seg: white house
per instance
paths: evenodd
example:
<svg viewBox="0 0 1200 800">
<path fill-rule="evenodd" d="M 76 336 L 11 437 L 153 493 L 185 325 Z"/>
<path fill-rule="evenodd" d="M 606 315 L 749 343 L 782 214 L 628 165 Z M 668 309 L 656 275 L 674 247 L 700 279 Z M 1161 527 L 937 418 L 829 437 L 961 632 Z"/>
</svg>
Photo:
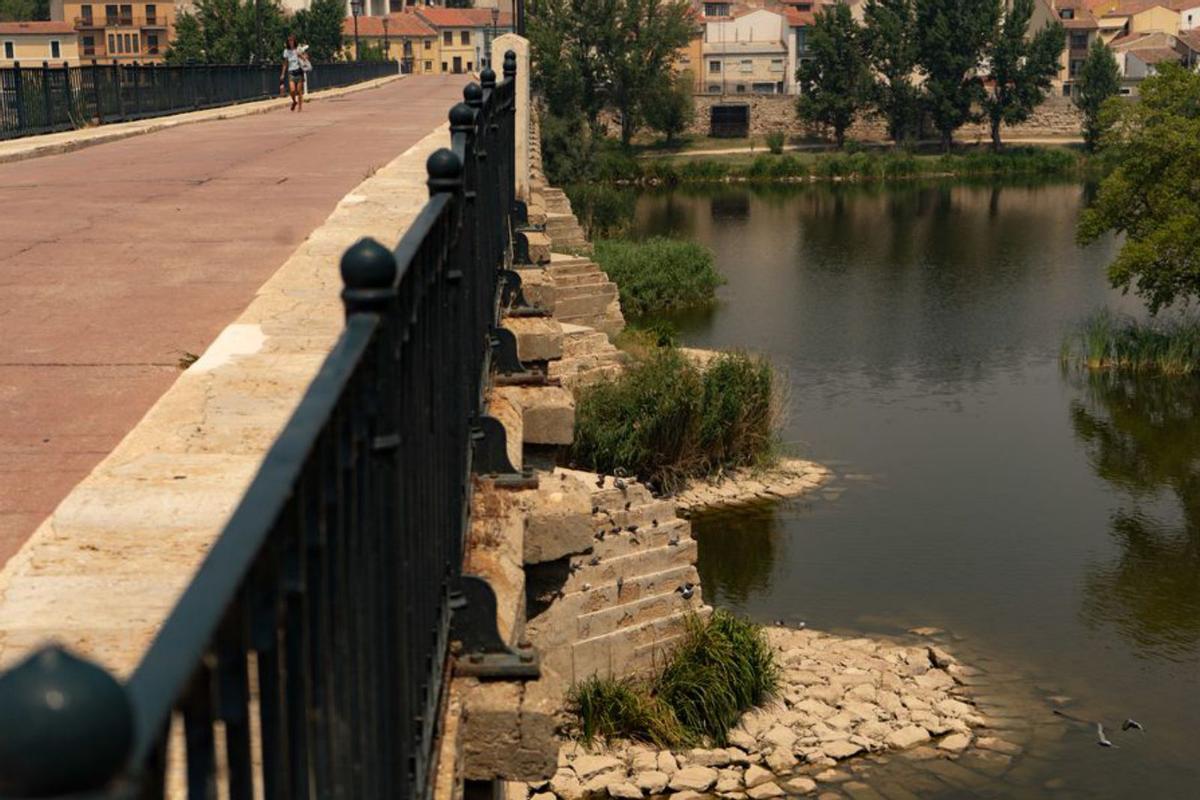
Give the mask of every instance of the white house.
<svg viewBox="0 0 1200 800">
<path fill-rule="evenodd" d="M 795 77 L 789 73 L 789 49 L 786 42 L 788 30 L 784 15 L 765 9 L 734 10 L 732 17 L 705 18 L 704 37 L 701 50 L 703 60 L 701 84 L 705 92 L 713 94 L 782 94 L 790 91 Z"/>
</svg>

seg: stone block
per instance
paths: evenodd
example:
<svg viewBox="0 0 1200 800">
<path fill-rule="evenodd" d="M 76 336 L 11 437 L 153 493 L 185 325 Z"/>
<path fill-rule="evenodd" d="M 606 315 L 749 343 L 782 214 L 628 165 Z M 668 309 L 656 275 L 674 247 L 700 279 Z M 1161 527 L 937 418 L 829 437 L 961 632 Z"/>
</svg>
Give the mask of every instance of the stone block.
<svg viewBox="0 0 1200 800">
<path fill-rule="evenodd" d="M 552 241 L 549 236 L 543 233 L 535 231 L 528 231 L 524 233 L 528 246 L 528 255 L 531 263 L 535 265 L 541 265 L 549 263 L 551 259 Z"/>
<path fill-rule="evenodd" d="M 514 386 L 496 388 L 494 395 L 504 398 L 521 411 L 523 441 L 528 444 L 559 445 L 572 443 L 574 434 L 575 403 L 572 394 L 562 387 L 550 386 Z"/>
<path fill-rule="evenodd" d="M 458 678 L 453 682 L 460 684 L 463 701 L 462 735 L 463 773 L 466 780 L 509 780 L 532 781 L 552 779 L 557 771 L 558 743 L 555 734 L 555 718 L 552 709 L 542 703 L 535 706 L 525 702 L 526 687 L 520 683 L 502 682 L 483 683 L 472 679 Z"/>
<path fill-rule="evenodd" d="M 594 540 L 594 524 L 591 517 L 590 490 L 579 480 L 561 473 L 543 479 L 537 491 L 529 496 L 524 539 L 524 563 L 531 564 L 552 561 L 571 554 L 583 553 L 592 547 Z"/>
<path fill-rule="evenodd" d="M 517 344 L 518 356 L 521 361 L 545 361 L 562 358 L 564 339 L 561 324 L 552 319 L 533 317 L 508 317 L 503 322 L 503 326 L 514 334 Z"/>
</svg>

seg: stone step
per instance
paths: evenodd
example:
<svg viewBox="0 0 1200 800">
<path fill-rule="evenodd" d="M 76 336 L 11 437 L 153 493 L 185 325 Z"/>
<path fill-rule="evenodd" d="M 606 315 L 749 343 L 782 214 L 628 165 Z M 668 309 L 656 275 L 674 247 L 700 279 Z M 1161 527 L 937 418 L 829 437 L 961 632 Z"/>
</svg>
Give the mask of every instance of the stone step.
<svg viewBox="0 0 1200 800">
<path fill-rule="evenodd" d="M 569 444 L 573 441 L 575 408 L 574 399 L 569 391 L 559 386 L 503 386 L 495 388 L 492 394 L 507 401 L 521 414 L 522 441 L 526 444 L 552 445 Z"/>
<path fill-rule="evenodd" d="M 578 616 L 576 623 L 577 637 L 581 640 L 593 638 L 625 628 L 637 626 L 658 618 L 669 617 L 689 609 L 694 609 L 702 604 L 697 592 L 686 601 L 676 589 L 664 592 L 645 596 L 605 609 Z"/>
<path fill-rule="evenodd" d="M 572 391 L 576 391 L 582 388 L 601 383 L 609 382 L 618 378 L 625 369 L 622 365 L 613 363 L 587 368 L 578 368 L 568 367 L 561 371 L 551 371 L 550 376 L 558 379 L 563 386 Z M 556 364 L 560 362 L 551 362 Z"/>
<path fill-rule="evenodd" d="M 649 653 L 662 642 L 680 636 L 685 630 L 691 611 L 681 611 L 674 614 L 577 642 L 571 648 L 574 680 L 578 681 L 592 675 L 627 674 L 645 669 L 649 664 L 634 661 L 640 651 Z"/>
<path fill-rule="evenodd" d="M 696 560 L 697 547 L 695 540 L 687 539 L 674 546 L 665 546 L 631 552 L 625 555 L 601 560 L 594 566 L 589 564 L 592 556 L 586 554 L 570 558 L 572 565 L 578 565 L 578 569 L 569 575 L 563 586 L 563 592 L 586 591 L 585 586 L 591 587 L 628 580 L 635 577 L 664 571 L 676 567 L 693 565 Z"/>
<path fill-rule="evenodd" d="M 567 285 L 556 284 L 556 302 L 560 303 L 585 297 L 603 296 L 611 300 L 618 297 L 618 287 L 613 283 L 607 280 L 603 274 L 599 274 L 596 279 L 590 282 Z"/>
<path fill-rule="evenodd" d="M 579 326 L 560 323 L 560 329 L 563 333 L 562 350 L 562 359 L 579 358 L 587 356 L 606 356 L 620 352 L 612 345 L 604 334 L 588 326 Z"/>
<path fill-rule="evenodd" d="M 602 271 L 594 261 L 581 257 L 568 262 L 550 260 L 546 267 L 550 275 L 557 279 L 572 275 L 591 274 Z"/>
<path fill-rule="evenodd" d="M 554 317 L 561 322 L 577 322 L 589 320 L 594 320 L 601 324 L 595 326 L 599 330 L 604 330 L 603 323 L 608 322 L 608 314 L 609 306 L 616 300 L 616 289 L 614 285 L 612 288 L 603 292 L 581 295 L 565 299 L 556 293 L 553 311 Z"/>
<path fill-rule="evenodd" d="M 596 530 L 605 530 L 605 538 L 598 540 L 594 540 L 590 558 L 598 558 L 602 561 L 606 559 L 616 558 L 636 552 L 670 546 L 670 542 L 675 541 L 679 545 L 692 540 L 690 526 L 687 520 L 675 517 L 656 526 L 640 529 L 634 534 L 627 533 L 613 534 L 602 523 L 593 525 Z"/>
<path fill-rule="evenodd" d="M 527 317 L 508 317 L 503 320 L 502 326 L 514 334 L 517 344 L 518 357 L 522 361 L 547 361 L 561 358 L 563 354 L 564 337 L 561 324 L 551 318 Z"/>
<path fill-rule="evenodd" d="M 625 531 L 631 526 L 637 526 L 638 533 L 644 529 L 653 527 L 656 523 L 660 525 L 677 517 L 677 507 L 672 500 L 655 500 L 643 503 L 629 502 L 629 508 L 625 508 L 623 503 L 619 505 L 601 507 L 601 511 L 594 516 L 598 525 L 607 524 L 610 528 L 618 527 Z"/>
<path fill-rule="evenodd" d="M 655 499 L 650 489 L 635 479 L 627 478 L 621 479 L 622 484 L 619 488 L 616 483 L 618 479 L 613 476 L 603 476 L 604 484 L 598 486 L 594 485 L 591 497 L 593 506 L 606 509 L 611 508 L 623 508 L 626 502 L 641 504 L 653 501 Z"/>
<path fill-rule="evenodd" d="M 568 288 L 576 286 L 597 283 L 606 283 L 610 282 L 609 276 L 598 268 L 589 271 L 563 275 L 561 274 L 553 274 L 552 277 L 556 288 Z"/>
</svg>

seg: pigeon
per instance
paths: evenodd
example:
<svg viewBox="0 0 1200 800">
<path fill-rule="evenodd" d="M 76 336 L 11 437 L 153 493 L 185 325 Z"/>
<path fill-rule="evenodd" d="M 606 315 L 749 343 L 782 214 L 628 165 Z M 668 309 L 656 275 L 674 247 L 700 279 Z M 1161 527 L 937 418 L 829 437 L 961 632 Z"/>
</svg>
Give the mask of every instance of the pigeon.
<svg viewBox="0 0 1200 800">
<path fill-rule="evenodd" d="M 1096 722 L 1096 727 L 1099 746 L 1114 748 L 1118 746 L 1107 739 L 1102 724 Z"/>
<path fill-rule="evenodd" d="M 588 562 L 588 566 L 597 566 L 601 561 L 600 557 L 597 555 L 591 558 Z"/>
<path fill-rule="evenodd" d="M 1131 729 L 1135 729 L 1139 731 L 1145 731 L 1144 726 L 1132 718 L 1128 718 L 1122 723 L 1121 730 L 1123 731 L 1127 731 Z"/>
<path fill-rule="evenodd" d="M 624 510 L 628 511 L 630 509 L 631 505 L 631 501 L 626 501 L 626 502 L 624 506 Z"/>
<path fill-rule="evenodd" d="M 619 491 L 626 492 L 626 483 L 620 478 L 614 478 L 614 485 Z"/>
<path fill-rule="evenodd" d="M 668 546 L 677 546 L 679 543 L 679 537 L 671 537 L 668 541 Z"/>
<path fill-rule="evenodd" d="M 628 526 L 627 526 L 626 530 L 631 533 L 636 533 L 639 527 L 638 525 L 630 525 Z"/>
<path fill-rule="evenodd" d="M 623 576 L 619 576 L 616 582 L 616 587 L 619 595 L 620 591 L 621 592 L 624 582 Z"/>
<path fill-rule="evenodd" d="M 605 483 L 605 475 L 598 475 L 597 487 L 603 488 Z"/>
<path fill-rule="evenodd" d="M 658 526 L 658 520 L 656 519 L 652 519 L 652 527 L 657 528 Z"/>
<path fill-rule="evenodd" d="M 689 600 L 693 597 L 695 588 L 694 584 L 688 582 L 678 587 L 676 591 L 680 593 L 683 599 Z"/>
<path fill-rule="evenodd" d="M 590 583 L 583 583 L 581 587 L 582 591 L 588 591 L 592 588 Z"/>
</svg>

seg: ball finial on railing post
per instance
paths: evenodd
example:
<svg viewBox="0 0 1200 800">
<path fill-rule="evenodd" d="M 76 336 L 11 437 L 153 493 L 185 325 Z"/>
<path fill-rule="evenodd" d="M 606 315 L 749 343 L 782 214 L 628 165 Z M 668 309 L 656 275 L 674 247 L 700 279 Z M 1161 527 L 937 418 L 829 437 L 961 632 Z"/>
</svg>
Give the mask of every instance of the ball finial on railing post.
<svg viewBox="0 0 1200 800">
<path fill-rule="evenodd" d="M 476 110 L 464 102 L 454 105 L 451 109 L 449 115 L 450 129 L 452 133 L 459 132 L 469 132 L 474 128 L 476 120 Z"/>
<path fill-rule="evenodd" d="M 382 310 L 395 294 L 395 285 L 397 274 L 397 266 L 393 253 L 373 238 L 364 236 L 348 248 L 340 259 L 340 270 L 344 285 L 342 296 L 347 316 L 353 313 Z"/>
<path fill-rule="evenodd" d="M 128 763 L 134 740 L 134 713 L 123 686 L 101 666 L 78 657 L 54 644 L 34 653 L 0 677 L 0 720 L 4 720 L 0 738 L 0 795 L 12 797 L 38 797 L 96 792 L 109 784 Z"/>
<path fill-rule="evenodd" d="M 480 74 L 480 82 L 483 89 L 493 89 L 496 84 L 496 72 L 490 67 L 485 67 Z"/>
<path fill-rule="evenodd" d="M 446 148 L 440 148 L 428 157 L 426 166 L 428 175 L 427 184 L 431 196 L 441 193 L 458 191 L 462 184 L 462 162 L 455 152 Z"/>
<path fill-rule="evenodd" d="M 470 82 L 463 89 L 464 102 L 472 108 L 478 109 L 482 107 L 483 99 L 483 91 L 481 86 L 474 82 Z"/>
<path fill-rule="evenodd" d="M 505 52 L 503 63 L 503 75 L 506 80 L 510 80 L 516 76 L 517 66 L 517 57 L 515 51 L 510 49 Z"/>
</svg>

